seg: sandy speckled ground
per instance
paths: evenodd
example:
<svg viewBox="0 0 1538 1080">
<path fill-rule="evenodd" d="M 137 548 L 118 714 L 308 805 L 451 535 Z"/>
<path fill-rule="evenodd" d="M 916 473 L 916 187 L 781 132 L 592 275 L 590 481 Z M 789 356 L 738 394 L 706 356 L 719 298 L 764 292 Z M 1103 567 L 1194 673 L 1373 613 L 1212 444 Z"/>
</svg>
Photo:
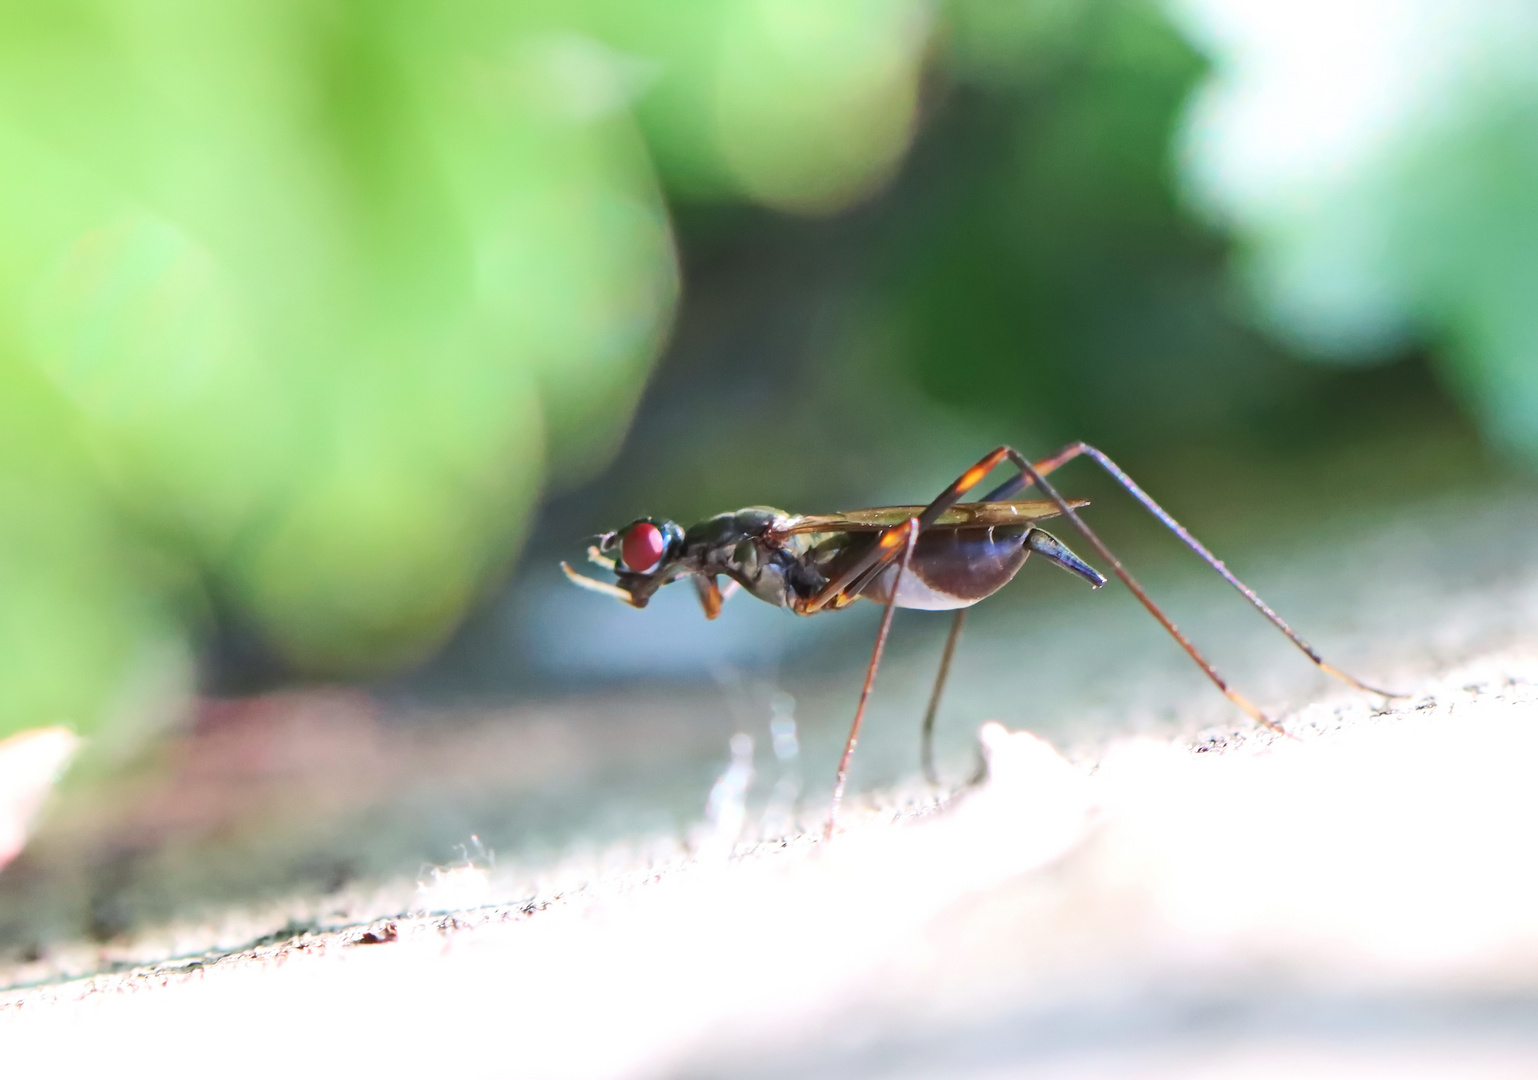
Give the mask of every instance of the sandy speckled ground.
<svg viewBox="0 0 1538 1080">
<path fill-rule="evenodd" d="M 947 776 L 966 776 L 987 715 L 988 784 L 938 801 L 911 780 L 915 713 L 934 659 L 918 638 L 897 639 L 861 750 L 846 830 L 827 848 L 814 840 L 827 778 L 853 699 L 848 677 L 795 684 L 799 758 L 766 753 L 772 685 L 593 696 L 431 724 L 402 723 L 356 692 L 320 692 L 221 705 L 141 773 L 62 802 L 34 844 L 0 881 L 0 1040 L 9 1074 L 98 1072 L 153 1058 L 169 1073 L 385 1075 L 588 1077 L 1330 1077 L 1538 1076 L 1538 621 L 1538 503 L 1518 492 L 1440 496 L 1402 511 L 1274 537 L 1242 559 L 1251 581 L 1345 667 L 1411 692 L 1391 707 L 1323 680 L 1209 578 L 1152 575 L 1148 584 L 1296 738 L 1236 727 L 1230 708 L 1121 597 L 978 616 L 942 726 Z M 746 802 L 710 823 L 706 806 L 733 731 L 758 733 Z M 769 813 L 780 790 L 799 790 L 799 819 Z"/>
<path fill-rule="evenodd" d="M 938 811 L 920 804 L 864 813 L 828 848 L 803 840 L 720 859 L 680 859 L 598 876 L 587 888 L 461 916 L 394 919 L 265 945 L 209 960 L 9 994 L 0 1010 L 0 1036 L 10 1061 L 96 1069 L 175 1045 L 178 1061 L 218 1061 L 222 1075 L 270 1075 L 281 1057 L 306 1072 L 417 1074 L 451 1063 L 464 1076 L 783 1076 L 1038 1076 L 1524 1076 L 1538 1068 L 1538 791 L 1538 659 L 1511 653 L 1449 673 L 1391 712 L 1345 697 L 1294 717 L 1295 738 L 1185 744 L 1147 738 L 1115 742 L 1094 765 L 1071 764 L 1035 736 L 985 730 L 992 779 Z"/>
</svg>

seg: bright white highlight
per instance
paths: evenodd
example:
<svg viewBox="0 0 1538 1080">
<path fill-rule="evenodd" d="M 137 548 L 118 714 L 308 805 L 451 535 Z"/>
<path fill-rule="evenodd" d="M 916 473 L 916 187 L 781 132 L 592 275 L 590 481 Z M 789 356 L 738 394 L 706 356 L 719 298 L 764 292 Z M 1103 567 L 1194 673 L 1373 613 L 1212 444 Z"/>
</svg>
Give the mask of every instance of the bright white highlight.
<svg viewBox="0 0 1538 1080">
<path fill-rule="evenodd" d="M 731 762 L 712 787 L 706 806 L 706 824 L 697 844 L 697 851 L 702 858 L 717 858 L 729 855 L 742 835 L 746 814 L 747 794 L 755 776 L 754 759 L 754 740 L 747 733 L 738 733 L 730 739 Z"/>
<path fill-rule="evenodd" d="M 1535 1075 L 1538 1049 L 1530 1040 L 1462 1042 L 1464 1032 L 1352 1027 L 1351 1003 L 1525 1001 L 1538 991 L 1538 784 L 1538 659 L 1449 676 L 1432 695 L 1381 717 L 1356 700 L 1289 718 L 1300 741 L 1258 738 L 1213 754 L 1146 740 L 1114 746 L 1095 767 L 1068 762 L 1043 740 L 989 723 L 979 735 L 990 779 L 939 815 L 895 823 L 850 811 L 847 830 L 829 847 L 799 842 L 773 855 L 696 861 L 668 872 L 634 872 L 625 888 L 594 886 L 538 911 L 444 933 L 438 919 L 399 920 L 395 943 L 348 947 L 316 938 L 281 955 L 259 954 L 186 976 L 124 975 L 39 993 L 0 1013 L 0 1044 L 15 1075 L 95 1073 L 174 1045 L 183 1060 L 218 1060 L 223 1077 L 270 1076 L 275 1061 L 299 1063 L 306 1074 L 496 1076 L 593 1080 L 730 1073 L 732 1063 L 836 1052 L 856 1038 L 969 1051 L 993 1033 L 1061 1018 L 1145 1025 L 1181 993 L 1239 1004 L 1266 1018 L 1257 1030 L 1199 1026 L 1196 1037 L 1142 1049 L 1052 1043 L 1052 1070 L 911 1071 L 903 1075 L 1103 1077 L 1406 1076 L 1442 1080 Z M 1298 1041 L 1285 1025 L 1298 999 L 1333 1010 L 1324 1041 Z M 740 739 L 719 789 L 723 811 L 733 805 L 752 752 Z M 270 1053 L 231 1053 L 255 1032 L 281 1032 Z"/>
<path fill-rule="evenodd" d="M 429 867 L 419 881 L 415 911 L 437 913 L 468 910 L 494 903 L 493 885 L 488 871 L 494 859 L 477 836 L 472 835 L 469 844 L 460 846 L 461 860 L 458 864 L 444 867 Z"/>
<path fill-rule="evenodd" d="M 0 868 L 17 856 L 25 844 L 28 830 L 57 781 L 81 743 L 70 729 L 62 726 L 27 730 L 0 741 Z"/>
<path fill-rule="evenodd" d="M 1179 24 L 1214 63 L 1215 71 L 1190 108 L 1181 142 L 1182 172 L 1197 204 L 1251 243 L 1251 282 L 1277 328 L 1307 347 L 1344 359 L 1381 353 L 1421 330 L 1427 316 L 1420 277 L 1442 254 L 1404 250 L 1402 234 L 1454 227 L 1420 205 L 1416 178 L 1400 174 L 1417 155 L 1434 160 L 1437 147 L 1463 124 L 1538 91 L 1538 7 L 1529 0 L 1353 0 L 1347 4 L 1327 0 L 1170 0 L 1167 5 Z"/>
</svg>

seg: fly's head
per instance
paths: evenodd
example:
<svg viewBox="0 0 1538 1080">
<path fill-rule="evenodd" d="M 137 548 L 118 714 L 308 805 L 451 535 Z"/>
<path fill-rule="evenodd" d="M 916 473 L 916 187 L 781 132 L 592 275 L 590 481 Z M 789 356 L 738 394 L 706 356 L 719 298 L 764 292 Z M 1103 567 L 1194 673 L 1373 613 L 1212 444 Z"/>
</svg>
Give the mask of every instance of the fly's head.
<svg viewBox="0 0 1538 1080">
<path fill-rule="evenodd" d="M 619 587 L 630 595 L 633 607 L 644 607 L 652 595 L 663 585 L 687 575 L 689 571 L 682 565 L 684 530 L 674 522 L 663 519 L 645 518 L 631 523 L 620 530 L 601 535 L 596 545 L 599 563 L 613 569 Z"/>
<path fill-rule="evenodd" d="M 599 535 L 588 551 L 590 561 L 613 572 L 617 580 L 612 584 L 581 576 L 563 562 L 563 570 L 572 581 L 582 587 L 612 595 L 636 608 L 643 608 L 661 586 L 686 576 L 691 572 L 683 559 L 684 530 L 675 523 L 666 519 L 644 518 L 633 522 L 621 529 Z"/>
</svg>

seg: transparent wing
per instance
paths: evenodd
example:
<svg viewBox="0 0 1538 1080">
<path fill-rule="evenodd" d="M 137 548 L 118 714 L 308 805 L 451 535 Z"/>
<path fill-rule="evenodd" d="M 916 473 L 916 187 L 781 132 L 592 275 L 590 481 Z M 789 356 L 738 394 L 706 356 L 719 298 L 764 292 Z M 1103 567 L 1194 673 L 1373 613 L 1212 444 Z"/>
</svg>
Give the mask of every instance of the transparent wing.
<svg viewBox="0 0 1538 1080">
<path fill-rule="evenodd" d="M 1047 500 L 959 503 L 946 510 L 934 523 L 932 528 L 984 527 L 1028 523 L 1057 516 L 1060 512 L 1055 504 Z M 879 531 L 898 525 L 922 513 L 924 506 L 889 506 L 825 515 L 809 515 L 793 518 L 787 526 L 776 531 L 782 535 L 815 532 Z M 1088 505 L 1087 500 L 1068 500 L 1075 509 Z"/>
</svg>

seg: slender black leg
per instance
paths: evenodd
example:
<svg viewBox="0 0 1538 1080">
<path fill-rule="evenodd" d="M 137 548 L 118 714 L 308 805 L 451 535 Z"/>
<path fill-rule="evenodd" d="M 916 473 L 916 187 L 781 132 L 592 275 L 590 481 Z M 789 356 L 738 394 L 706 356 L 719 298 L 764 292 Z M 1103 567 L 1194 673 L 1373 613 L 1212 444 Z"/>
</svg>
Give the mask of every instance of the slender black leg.
<svg viewBox="0 0 1538 1080">
<path fill-rule="evenodd" d="M 937 787 L 939 783 L 933 761 L 933 732 L 938 710 L 946 684 L 948 675 L 965 620 L 967 609 L 961 608 L 956 610 L 942 656 L 940 665 L 922 722 L 920 756 L 923 774 L 930 785 Z"/>
<path fill-rule="evenodd" d="M 836 826 L 837 813 L 845 790 L 849 766 L 859 737 L 867 704 L 871 693 L 895 612 L 895 603 L 903 576 L 907 570 L 919 533 L 916 519 L 910 519 L 905 535 L 907 540 L 900 554 L 895 578 L 885 605 L 882 619 L 853 722 L 837 771 L 831 804 L 823 838 L 825 842 L 831 839 Z"/>
</svg>

